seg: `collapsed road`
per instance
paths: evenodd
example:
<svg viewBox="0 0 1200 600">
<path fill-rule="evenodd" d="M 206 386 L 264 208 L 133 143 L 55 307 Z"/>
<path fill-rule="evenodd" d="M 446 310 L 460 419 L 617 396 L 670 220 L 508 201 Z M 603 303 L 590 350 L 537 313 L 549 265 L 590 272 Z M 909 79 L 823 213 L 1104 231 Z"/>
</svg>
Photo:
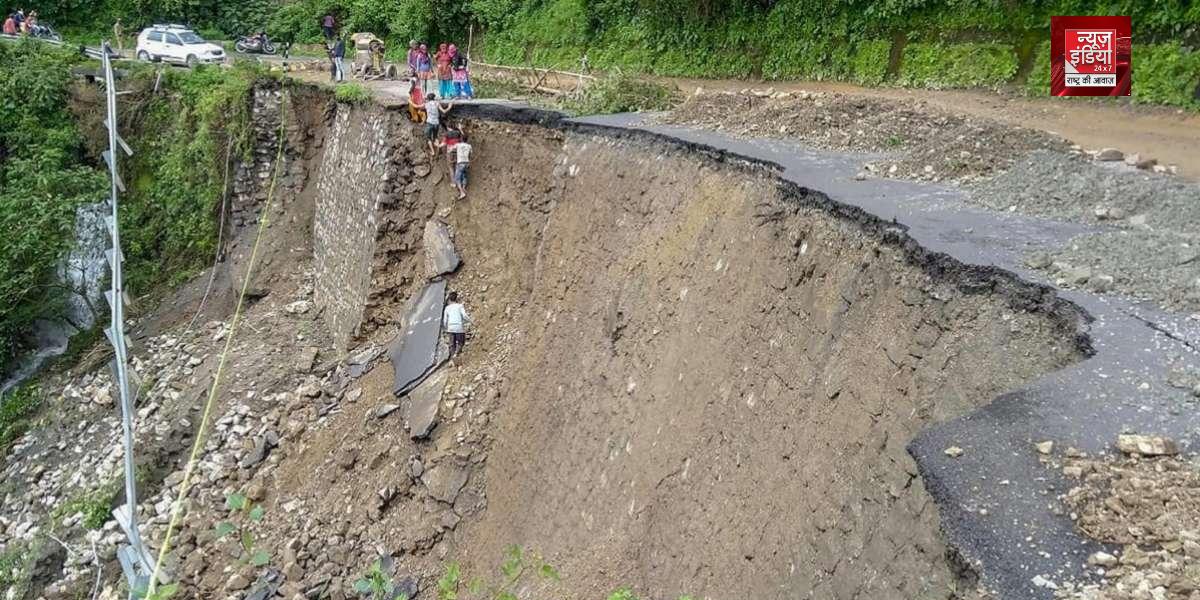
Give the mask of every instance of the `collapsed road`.
<svg viewBox="0 0 1200 600">
<path fill-rule="evenodd" d="M 383 555 L 395 557 L 397 576 L 429 595 L 450 560 L 473 572 L 490 572 L 510 544 L 529 548 L 557 566 L 563 581 L 542 583 L 545 596 L 592 599 L 629 584 L 653 597 L 1049 598 L 1053 583 L 1090 577 L 1080 566 L 1100 546 L 1079 536 L 1059 499 L 1072 483 L 1039 461 L 1035 442 L 1099 453 L 1124 431 L 1164 434 L 1189 447 L 1195 424 L 1184 393 L 1167 385 L 1172 360 L 1195 357 L 1200 323 L 1113 296 L 1055 288 L 1019 263 L 1029 244 L 1075 235 L 1089 226 L 970 209 L 952 188 L 859 176 L 860 156 L 645 123 L 642 115 L 583 119 L 501 102 L 461 103 L 453 113 L 473 139 L 471 197 L 460 203 L 447 185 L 444 167 L 398 107 L 336 104 L 324 91 L 300 87 L 286 105 L 279 89 L 267 86 L 254 93 L 257 143 L 267 148 L 283 116 L 287 138 L 279 206 L 264 234 L 264 293 L 244 315 L 251 335 L 237 341 L 185 521 L 169 557 L 183 587 L 199 596 L 352 595 L 351 583 Z M 172 314 L 152 315 L 136 334 L 150 353 L 133 364 L 150 381 L 139 416 L 139 447 L 155 458 L 144 502 L 146 540 L 160 540 L 196 415 L 227 327 L 218 306 L 198 333 L 171 327 Z M 111 475 L 115 459 L 75 445 L 112 432 L 104 374 L 64 375 L 62 420 L 22 437 L 6 461 L 4 480 L 25 486 L 6 515 L 4 543 L 23 543 L 49 505 Z M 258 543 L 279 553 L 278 568 L 252 569 L 210 533 L 229 514 L 225 494 L 241 489 L 268 517 L 248 525 Z M 266 153 L 239 167 L 227 272 L 243 268 L 261 206 L 261 175 L 277 167 Z M 87 554 L 55 552 L 38 562 L 46 597 L 68 597 L 96 580 Z M 479 323 L 461 360 L 446 364 L 439 326 L 444 294 L 459 291 Z M 84 547 L 89 533 L 70 515 L 56 535 L 71 547 Z M 96 564 L 110 551 L 99 535 Z M 163 305 L 187 313 L 187 300 Z"/>
<path fill-rule="evenodd" d="M 1062 473 L 1043 468 L 1032 445 L 1046 440 L 1093 454 L 1104 453 L 1121 432 L 1155 432 L 1192 443 L 1199 423 L 1188 392 L 1167 384 L 1175 361 L 1200 350 L 1200 322 L 1141 303 L 1074 290 L 1055 291 L 1087 313 L 1087 326 L 1080 332 L 1092 349 L 1091 357 L 999 397 L 977 411 L 926 429 L 908 445 L 930 492 L 937 501 L 944 535 L 962 559 L 979 570 L 985 587 L 1002 598 L 1053 597 L 1053 588 L 1044 583 L 1074 577 L 1100 545 L 1080 535 L 1069 518 L 1053 508 L 1054 499 L 1073 485 Z M 582 119 L 582 123 L 643 130 L 781 166 L 783 179 L 827 195 L 834 205 L 858 208 L 877 218 L 895 223 L 922 246 L 969 264 L 992 266 L 1019 274 L 1023 279 L 1054 285 L 1022 262 L 1028 247 L 1076 235 L 1086 226 L 973 209 L 961 201 L 961 192 L 931 184 L 879 179 L 862 180 L 857 174 L 863 157 L 811 150 L 786 142 L 741 139 L 677 127 L 642 125 L 643 116 L 622 116 Z M 961 456 L 946 449 L 962 448 Z"/>
</svg>

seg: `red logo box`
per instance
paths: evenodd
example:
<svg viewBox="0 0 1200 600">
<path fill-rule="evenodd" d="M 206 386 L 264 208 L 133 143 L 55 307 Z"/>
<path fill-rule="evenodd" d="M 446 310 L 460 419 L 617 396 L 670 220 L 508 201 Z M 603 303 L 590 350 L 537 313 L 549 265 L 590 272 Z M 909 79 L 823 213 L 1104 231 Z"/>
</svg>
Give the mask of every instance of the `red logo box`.
<svg viewBox="0 0 1200 600">
<path fill-rule="evenodd" d="M 1051 56 L 1052 60 L 1051 91 L 1052 96 L 1129 96 L 1131 92 L 1131 19 L 1127 16 L 1053 16 L 1051 20 Z"/>
</svg>

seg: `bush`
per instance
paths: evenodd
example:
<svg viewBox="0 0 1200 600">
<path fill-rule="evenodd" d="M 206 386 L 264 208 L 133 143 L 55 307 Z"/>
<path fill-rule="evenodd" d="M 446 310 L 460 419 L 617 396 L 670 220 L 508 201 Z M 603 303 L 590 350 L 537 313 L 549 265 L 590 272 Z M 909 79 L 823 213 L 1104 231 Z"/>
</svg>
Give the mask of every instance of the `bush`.
<svg viewBox="0 0 1200 600">
<path fill-rule="evenodd" d="M 1200 102 L 1192 96 L 1200 83 L 1200 51 L 1188 51 L 1176 43 L 1158 45 L 1134 45 L 1132 53 L 1133 75 L 1132 96 L 1136 102 L 1189 106 L 1195 110 L 1200 110 Z"/>
<path fill-rule="evenodd" d="M 371 90 L 360 84 L 352 82 L 338 85 L 335 89 L 334 95 L 336 100 L 341 103 L 356 105 L 368 104 L 374 98 Z"/>
<path fill-rule="evenodd" d="M 1011 80 L 1018 70 L 1018 58 L 1012 46 L 996 43 L 971 43 L 953 44 L 931 43 L 913 43 L 906 46 L 903 53 L 900 81 L 905 86 L 935 88 L 998 87 Z"/>
<path fill-rule="evenodd" d="M 1051 58 L 1051 43 L 1047 41 L 1038 45 L 1034 51 L 1032 67 L 1025 82 L 1024 88 L 1025 94 L 1032 96 L 1048 96 L 1050 92 L 1052 63 Z"/>
<path fill-rule="evenodd" d="M 82 513 L 81 525 L 87 530 L 99 530 L 112 518 L 111 511 L 122 492 L 119 481 L 113 481 L 96 489 L 78 495 L 56 508 L 52 515 L 55 520 L 60 520 L 65 517 L 69 517 L 77 513 Z"/>
<path fill-rule="evenodd" d="M 772 45 L 762 66 L 763 77 L 769 79 L 796 79 L 830 80 L 847 79 L 851 72 L 849 49 L 843 45 L 826 39 L 807 37 L 786 40 Z"/>
<path fill-rule="evenodd" d="M 611 74 L 599 79 L 586 87 L 580 97 L 566 102 L 566 109 L 578 114 L 601 114 L 670 109 L 674 102 L 676 94 L 669 88 L 661 84 L 635 77 L 618 70 Z"/>
<path fill-rule="evenodd" d="M 858 44 L 851 58 L 850 67 L 851 78 L 856 82 L 865 85 L 878 85 L 884 82 L 889 65 L 892 42 L 887 40 L 868 40 Z"/>
</svg>

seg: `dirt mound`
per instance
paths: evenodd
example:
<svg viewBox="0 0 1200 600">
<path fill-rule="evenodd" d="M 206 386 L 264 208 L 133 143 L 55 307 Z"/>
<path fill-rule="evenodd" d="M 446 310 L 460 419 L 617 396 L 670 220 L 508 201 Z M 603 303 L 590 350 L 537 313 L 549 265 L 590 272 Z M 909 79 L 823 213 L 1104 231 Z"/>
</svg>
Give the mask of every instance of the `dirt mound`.
<svg viewBox="0 0 1200 600">
<path fill-rule="evenodd" d="M 1068 143 L 1039 131 L 1015 128 L 985 119 L 943 112 L 920 102 L 909 103 L 843 94 L 802 92 L 797 95 L 779 94 L 763 97 L 753 94 L 712 93 L 694 95 L 663 119 L 667 123 L 698 126 L 738 135 L 797 139 L 820 148 L 869 152 L 884 152 L 894 157 L 868 163 L 867 168 L 882 175 L 932 181 L 972 180 L 1005 170 L 1014 160 L 1035 149 L 1067 149 Z"/>
</svg>

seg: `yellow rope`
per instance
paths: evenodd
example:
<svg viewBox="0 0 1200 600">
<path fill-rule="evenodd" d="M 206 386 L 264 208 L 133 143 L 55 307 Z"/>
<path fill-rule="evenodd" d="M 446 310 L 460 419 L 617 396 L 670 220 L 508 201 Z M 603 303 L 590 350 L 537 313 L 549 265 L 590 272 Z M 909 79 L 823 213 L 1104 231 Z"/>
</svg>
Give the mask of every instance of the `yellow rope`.
<svg viewBox="0 0 1200 600">
<path fill-rule="evenodd" d="M 154 568 L 147 591 L 147 597 L 153 597 L 156 590 L 164 561 L 170 549 L 171 537 L 178 524 L 184 499 L 188 496 L 191 479 L 205 441 L 205 435 L 229 353 L 238 328 L 261 241 L 268 221 L 270 209 L 274 198 L 280 165 L 282 161 L 285 136 L 284 123 L 288 99 L 285 93 L 281 106 L 278 147 L 268 193 L 261 215 L 257 233 L 248 262 L 245 278 L 227 337 L 201 419 L 200 425 L 190 455 L 178 496 L 175 500 L 168 526 Z"/>
</svg>

